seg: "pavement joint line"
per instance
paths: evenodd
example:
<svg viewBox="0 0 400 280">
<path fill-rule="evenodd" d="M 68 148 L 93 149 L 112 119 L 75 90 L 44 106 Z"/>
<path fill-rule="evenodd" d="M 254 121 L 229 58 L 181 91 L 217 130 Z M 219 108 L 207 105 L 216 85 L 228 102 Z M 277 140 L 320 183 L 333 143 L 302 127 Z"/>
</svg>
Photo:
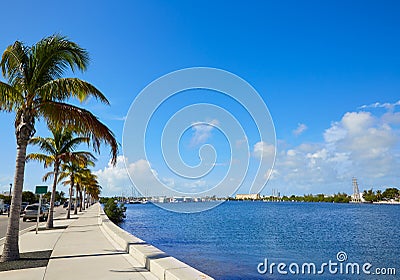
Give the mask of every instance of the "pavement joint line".
<svg viewBox="0 0 400 280">
<path fill-rule="evenodd" d="M 58 237 L 52 248 L 52 251 L 50 255 L 49 261 L 50 263 L 50 260 L 53 254 L 53 252 L 55 248 L 62 236 L 62 235 L 65 231 L 73 222 L 72 223 L 67 226 L 67 227 L 63 229 L 61 234 Z M 43 276 L 42 280 L 43 279 L 45 279 L 48 267 L 48 264 L 47 264 L 44 271 Z"/>
</svg>

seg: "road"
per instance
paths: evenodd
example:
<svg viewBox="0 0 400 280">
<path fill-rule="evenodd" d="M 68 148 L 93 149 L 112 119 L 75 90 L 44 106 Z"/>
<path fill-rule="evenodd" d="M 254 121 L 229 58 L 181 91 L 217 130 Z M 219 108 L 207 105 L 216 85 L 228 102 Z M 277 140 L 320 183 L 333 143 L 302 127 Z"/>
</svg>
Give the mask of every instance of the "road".
<svg viewBox="0 0 400 280">
<path fill-rule="evenodd" d="M 4 237 L 5 237 L 8 223 L 8 218 L 7 213 L 0 215 L 0 239 Z M 20 230 L 22 230 L 32 226 L 36 225 L 36 221 L 33 220 L 24 222 L 22 220 L 22 216 L 20 219 L 19 227 L 20 225 Z M 66 208 L 64 208 L 61 206 L 57 207 L 55 207 L 54 216 L 55 218 L 61 216 L 66 215 Z"/>
</svg>

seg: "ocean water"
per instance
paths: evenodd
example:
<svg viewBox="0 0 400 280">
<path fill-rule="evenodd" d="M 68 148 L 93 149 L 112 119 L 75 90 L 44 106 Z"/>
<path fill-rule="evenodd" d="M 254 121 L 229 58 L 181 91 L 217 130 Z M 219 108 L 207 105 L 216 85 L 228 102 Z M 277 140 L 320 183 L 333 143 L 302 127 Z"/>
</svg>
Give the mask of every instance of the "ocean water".
<svg viewBox="0 0 400 280">
<path fill-rule="evenodd" d="M 400 205 L 344 204 L 318 203 L 239 202 L 231 201 L 223 204 L 211 210 L 193 214 L 182 214 L 169 212 L 151 204 L 137 205 L 127 205 L 127 218 L 120 226 L 127 231 L 216 279 L 400 279 Z M 379 275 L 376 273 L 392 273 L 391 268 L 396 268 L 396 275 Z M 280 273 L 276 265 L 271 268 L 271 263 L 283 263 Z M 310 272 L 306 264 L 315 263 L 315 272 L 311 265 Z M 366 264 L 365 273 L 362 269 L 365 263 L 370 263 L 371 267 Z M 267 259 L 267 269 L 265 269 L 265 259 Z M 353 263 L 355 269 L 353 273 L 352 267 Z M 356 266 L 360 269 L 359 275 Z"/>
</svg>

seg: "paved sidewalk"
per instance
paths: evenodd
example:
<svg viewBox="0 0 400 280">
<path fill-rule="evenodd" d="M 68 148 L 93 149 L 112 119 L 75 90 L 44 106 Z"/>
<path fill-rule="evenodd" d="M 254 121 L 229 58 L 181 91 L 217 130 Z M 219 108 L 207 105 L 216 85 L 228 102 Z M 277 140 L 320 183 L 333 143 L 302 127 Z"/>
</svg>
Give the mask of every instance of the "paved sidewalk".
<svg viewBox="0 0 400 280">
<path fill-rule="evenodd" d="M 102 229 L 99 223 L 100 204 L 95 204 L 83 213 L 77 216 L 72 216 L 73 219 L 68 220 L 62 219 L 55 220 L 54 226 L 58 229 L 39 231 L 37 236 L 33 230 L 20 236 L 20 253 L 28 252 L 53 250 L 49 261 L 47 267 L 42 267 L 0 272 L 0 279 L 14 280 L 19 279 L 41 280 L 46 279 L 48 280 L 77 279 L 147 279 L 156 280 L 157 278 L 140 264 L 122 248 L 109 238 Z M 0 252 L 2 252 L 2 246 L 0 246 Z"/>
</svg>

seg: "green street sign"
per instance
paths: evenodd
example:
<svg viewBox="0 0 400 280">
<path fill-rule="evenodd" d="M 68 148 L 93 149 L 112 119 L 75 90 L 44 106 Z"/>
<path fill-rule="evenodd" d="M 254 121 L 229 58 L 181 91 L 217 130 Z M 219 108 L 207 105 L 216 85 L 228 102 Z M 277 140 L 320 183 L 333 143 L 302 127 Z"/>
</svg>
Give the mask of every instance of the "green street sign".
<svg viewBox="0 0 400 280">
<path fill-rule="evenodd" d="M 36 186 L 35 190 L 35 194 L 46 194 L 47 192 L 48 186 Z"/>
</svg>

